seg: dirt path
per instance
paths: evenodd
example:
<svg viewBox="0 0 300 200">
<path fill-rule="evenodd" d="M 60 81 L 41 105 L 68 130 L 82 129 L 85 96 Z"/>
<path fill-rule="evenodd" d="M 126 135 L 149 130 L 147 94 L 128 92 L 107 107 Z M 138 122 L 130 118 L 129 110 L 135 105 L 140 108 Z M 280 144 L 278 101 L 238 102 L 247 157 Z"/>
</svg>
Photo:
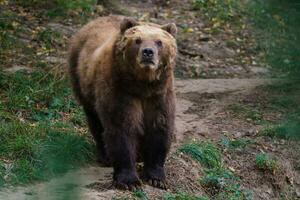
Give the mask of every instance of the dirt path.
<svg viewBox="0 0 300 200">
<path fill-rule="evenodd" d="M 184 80 L 178 79 L 175 81 L 177 96 L 176 133 L 176 141 L 173 145 L 171 155 L 177 147 L 185 141 L 195 138 L 199 139 L 204 138 L 208 138 L 212 140 L 216 140 L 220 137 L 220 133 L 216 132 L 211 132 L 211 126 L 210 121 L 212 121 L 222 109 L 238 95 L 247 93 L 253 88 L 264 83 L 266 80 L 258 79 L 208 79 L 204 80 L 188 79 Z M 109 199 L 116 197 L 128 196 L 130 193 L 112 189 L 110 186 L 112 179 L 112 169 L 94 165 L 76 171 L 72 171 L 63 176 L 50 180 L 52 181 L 37 184 L 27 187 L 20 187 L 8 189 L 0 192 L 0 199 L 12 200 L 35 199 L 74 199 L 74 198 L 91 200 L 96 199 Z M 204 193 L 200 185 L 197 184 L 195 176 L 199 177 L 200 175 L 192 160 L 184 157 L 174 160 L 168 158 L 167 167 L 168 178 L 170 181 L 170 191 L 175 191 L 180 187 L 188 191 L 192 191 L 200 195 Z M 144 187 L 149 197 L 157 198 L 164 192 L 149 186 Z M 181 181 L 177 179 L 181 177 Z"/>
</svg>

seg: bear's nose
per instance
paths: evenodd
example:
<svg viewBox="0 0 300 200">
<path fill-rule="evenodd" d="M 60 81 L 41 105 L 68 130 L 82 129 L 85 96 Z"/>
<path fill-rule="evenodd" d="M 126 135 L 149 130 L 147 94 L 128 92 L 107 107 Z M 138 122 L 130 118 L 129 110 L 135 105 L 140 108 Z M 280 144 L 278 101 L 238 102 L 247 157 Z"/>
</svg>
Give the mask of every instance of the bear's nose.
<svg viewBox="0 0 300 200">
<path fill-rule="evenodd" d="M 142 54 L 144 58 L 148 58 L 148 59 L 153 57 L 154 53 L 154 51 L 150 48 L 146 48 L 142 50 Z"/>
</svg>

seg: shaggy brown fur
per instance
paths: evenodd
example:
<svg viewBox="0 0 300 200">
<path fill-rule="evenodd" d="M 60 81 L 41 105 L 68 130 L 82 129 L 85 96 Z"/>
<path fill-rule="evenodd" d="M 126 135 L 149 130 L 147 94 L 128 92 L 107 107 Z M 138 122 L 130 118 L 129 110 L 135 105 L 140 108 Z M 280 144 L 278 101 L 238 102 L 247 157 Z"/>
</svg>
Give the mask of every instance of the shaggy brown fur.
<svg viewBox="0 0 300 200">
<path fill-rule="evenodd" d="M 135 165 L 138 156 L 144 163 L 142 178 L 155 187 L 166 188 L 165 181 L 164 162 L 170 147 L 174 126 L 175 99 L 173 87 L 173 71 L 177 49 L 174 37 L 177 30 L 175 24 L 168 24 L 164 26 L 136 22 L 135 20 L 118 16 L 100 17 L 86 25 L 73 37 L 70 47 L 69 63 L 71 78 L 75 94 L 84 109 L 90 130 L 94 137 L 101 162 L 112 164 L 114 169 L 114 182 L 118 188 L 133 189 L 141 184 Z"/>
</svg>

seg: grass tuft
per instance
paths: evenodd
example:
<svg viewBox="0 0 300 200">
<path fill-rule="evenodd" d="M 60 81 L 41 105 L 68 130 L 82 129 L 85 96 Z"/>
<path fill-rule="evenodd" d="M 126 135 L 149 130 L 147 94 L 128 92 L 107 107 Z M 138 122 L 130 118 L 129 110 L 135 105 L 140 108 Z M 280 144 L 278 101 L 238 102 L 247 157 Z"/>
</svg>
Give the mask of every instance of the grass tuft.
<svg viewBox="0 0 300 200">
<path fill-rule="evenodd" d="M 180 151 L 189 155 L 203 165 L 208 168 L 219 168 L 221 165 L 221 154 L 217 147 L 212 144 L 213 143 L 207 142 L 191 142 L 193 143 L 186 144 L 179 148 L 179 152 Z"/>
<path fill-rule="evenodd" d="M 246 105 L 236 104 L 229 107 L 229 108 L 234 115 L 240 117 L 244 118 L 250 121 L 252 121 L 256 123 L 260 123 L 263 119 L 263 113 L 255 108 Z"/>
<path fill-rule="evenodd" d="M 218 168 L 220 169 L 210 169 L 206 170 L 206 174 L 200 181 L 201 184 L 213 198 L 214 199 L 222 200 L 225 199 L 243 200 L 248 198 L 249 194 L 248 194 L 240 188 L 240 186 L 237 182 L 238 180 L 232 173 L 227 170 L 223 168 Z"/>
<path fill-rule="evenodd" d="M 142 190 L 137 190 L 133 192 L 132 195 L 134 199 L 139 200 L 148 200 L 149 198 L 147 196 L 146 192 Z"/>
<path fill-rule="evenodd" d="M 44 29 L 42 29 L 38 32 L 36 36 L 36 40 L 46 49 L 51 49 L 63 44 L 63 40 L 62 35 L 58 32 L 55 31 L 48 28 Z"/>
<path fill-rule="evenodd" d="M 209 142 L 198 142 L 194 141 L 194 142 L 183 145 L 179 150 L 184 153 L 189 155 L 200 163 L 205 167 L 204 169 L 205 175 L 200 181 L 201 184 L 207 191 L 213 199 L 231 199 L 242 200 L 247 199 L 248 195 L 245 191 L 241 189 L 238 183 L 238 179 L 230 172 L 224 167 L 221 158 L 221 153 L 217 147 L 213 144 Z"/>
<path fill-rule="evenodd" d="M 237 139 L 229 139 L 225 137 L 221 139 L 220 144 L 226 148 L 231 149 L 242 149 L 246 147 L 248 145 L 252 143 L 253 142 L 249 139 L 243 139 L 245 138 Z"/>
<path fill-rule="evenodd" d="M 65 16 L 69 16 L 75 13 L 78 14 L 85 15 L 91 13 L 94 9 L 95 4 L 96 6 L 96 0 L 50 0 L 46 1 L 32 0 L 16 0 L 17 5 L 28 8 L 33 8 L 37 10 L 42 9 L 47 10 L 43 13 L 47 16 L 52 17 Z"/>
<path fill-rule="evenodd" d="M 229 20 L 231 19 L 238 14 L 237 9 L 238 9 L 240 4 L 236 3 L 235 1 L 229 0 L 194 0 L 193 3 L 193 7 L 196 11 L 197 10 L 205 11 L 204 15 L 211 18 L 212 19 L 223 21 L 224 20 Z"/>
<path fill-rule="evenodd" d="M 297 121 L 287 121 L 277 125 L 268 125 L 263 128 L 258 134 L 260 136 L 264 136 L 268 137 L 275 138 L 290 140 L 299 141 L 300 139 L 300 131 L 299 133 L 300 127 L 300 123 Z"/>
<path fill-rule="evenodd" d="M 163 199 L 164 200 L 208 200 L 208 198 L 204 197 L 197 196 L 191 195 L 187 193 L 181 192 L 180 192 L 176 194 L 166 193 L 164 194 Z"/>
<path fill-rule="evenodd" d="M 3 125 L 0 129 L 0 139 L 1 143 L 0 148 L 0 157 L 6 159 L 1 163 L 2 171 L 0 180 L 4 180 L 8 184 L 18 184 L 29 183 L 35 180 L 47 180 L 59 174 L 64 173 L 70 169 L 76 168 L 91 160 L 94 154 L 94 148 L 84 136 L 81 136 L 75 133 L 73 129 L 66 124 L 60 123 L 54 123 L 50 124 L 46 123 L 39 123 L 32 126 L 31 124 L 20 122 L 10 122 Z"/>
<path fill-rule="evenodd" d="M 268 171 L 273 173 L 279 169 L 279 167 L 278 163 L 274 160 L 268 157 L 266 154 L 262 153 L 257 155 L 256 156 L 255 163 L 257 168 L 263 171 Z"/>
</svg>

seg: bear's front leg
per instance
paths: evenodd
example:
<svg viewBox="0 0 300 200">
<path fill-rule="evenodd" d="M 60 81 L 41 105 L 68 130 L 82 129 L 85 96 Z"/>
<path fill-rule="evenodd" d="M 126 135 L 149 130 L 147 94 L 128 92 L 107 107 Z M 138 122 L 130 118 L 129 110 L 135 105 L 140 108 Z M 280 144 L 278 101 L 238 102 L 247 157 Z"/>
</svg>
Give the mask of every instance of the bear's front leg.
<svg viewBox="0 0 300 200">
<path fill-rule="evenodd" d="M 141 182 L 137 175 L 136 168 L 135 164 L 136 156 L 135 144 L 133 140 L 128 134 L 121 131 L 116 131 L 113 135 L 111 132 L 109 138 L 107 141 L 107 147 L 109 150 L 109 154 L 112 161 L 113 166 L 114 170 L 113 174 L 114 184 L 117 188 L 121 189 L 125 189 L 134 190 L 140 186 Z"/>
<path fill-rule="evenodd" d="M 146 137 L 147 143 L 145 141 L 144 146 L 144 151 L 143 155 L 144 163 L 144 167 L 142 177 L 142 179 L 152 186 L 157 187 L 162 189 L 166 189 L 167 188 L 165 172 L 164 167 L 164 165 L 167 153 L 168 153 L 170 140 L 168 136 L 164 133 L 160 132 L 162 133 L 155 133 L 151 136 Z"/>
<path fill-rule="evenodd" d="M 144 163 L 143 176 L 143 180 L 149 184 L 155 187 L 165 189 L 167 188 L 165 171 L 164 169 L 164 165 L 167 154 L 170 148 L 173 133 L 174 125 L 174 115 L 175 109 L 173 92 L 165 97 L 155 98 L 147 102 L 147 115 L 145 125 L 145 130 L 146 134 L 143 138 L 142 146 L 142 150 Z"/>
<path fill-rule="evenodd" d="M 114 99 L 118 102 L 111 102 L 107 107 L 103 108 L 103 115 L 102 115 L 105 132 L 104 133 L 105 143 L 108 154 L 114 170 L 113 174 L 114 184 L 117 188 L 121 189 L 125 189 L 134 190 L 140 186 L 141 186 L 141 182 L 138 176 L 136 169 L 136 142 L 137 134 L 140 129 L 141 112 L 142 114 L 140 103 L 130 98 L 120 97 Z"/>
</svg>

